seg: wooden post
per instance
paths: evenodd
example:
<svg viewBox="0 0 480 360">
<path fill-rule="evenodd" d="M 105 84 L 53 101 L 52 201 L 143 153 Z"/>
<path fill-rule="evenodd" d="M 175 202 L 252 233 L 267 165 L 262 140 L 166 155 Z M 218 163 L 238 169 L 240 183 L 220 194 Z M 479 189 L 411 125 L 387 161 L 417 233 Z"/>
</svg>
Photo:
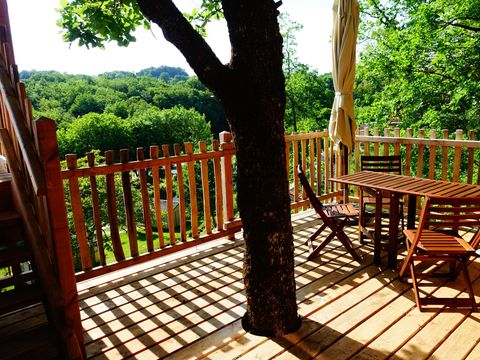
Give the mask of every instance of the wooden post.
<svg viewBox="0 0 480 360">
<path fill-rule="evenodd" d="M 61 172 L 56 135 L 56 126 L 55 121 L 45 118 L 41 118 L 34 121 L 36 148 L 37 146 L 39 156 L 44 173 L 47 178 L 46 195 L 50 224 L 54 246 L 56 265 L 56 269 L 58 278 L 65 302 L 65 319 L 68 327 L 73 329 L 79 345 L 85 358 L 86 354 L 83 339 L 83 333 L 80 315 L 74 268 L 65 202 L 65 198 L 61 176 Z"/>
<path fill-rule="evenodd" d="M 225 225 L 225 230 L 228 230 L 229 223 L 233 221 L 234 217 L 233 196 L 233 185 L 232 162 L 232 154 L 234 151 L 234 146 L 231 133 L 227 132 L 222 132 L 219 134 L 220 144 L 220 148 L 223 153 L 221 164 L 223 195 L 223 206 Z M 234 234 L 228 236 L 228 239 L 233 240 L 234 238 Z"/>
</svg>

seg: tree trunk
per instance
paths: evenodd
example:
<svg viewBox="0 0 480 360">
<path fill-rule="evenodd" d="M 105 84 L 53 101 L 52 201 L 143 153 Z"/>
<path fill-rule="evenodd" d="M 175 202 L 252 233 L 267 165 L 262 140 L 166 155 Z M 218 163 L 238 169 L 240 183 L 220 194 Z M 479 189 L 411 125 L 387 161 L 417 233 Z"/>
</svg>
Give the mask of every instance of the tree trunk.
<svg viewBox="0 0 480 360">
<path fill-rule="evenodd" d="M 145 16 L 161 26 L 166 38 L 181 51 L 202 82 L 215 94 L 224 107 L 233 136 L 237 154 L 237 201 L 242 220 L 246 245 L 244 261 L 244 279 L 247 301 L 247 311 L 243 320 L 244 327 L 252 333 L 269 336 L 282 335 L 297 329 L 300 324 L 296 306 L 294 271 L 293 244 L 288 183 L 285 162 L 284 118 L 285 102 L 285 81 L 282 69 L 282 41 L 277 20 L 277 4 L 271 0 L 223 0 L 222 4 L 232 47 L 232 58 L 227 66 L 221 64 L 206 44 L 175 10 L 171 1 L 137 0 Z"/>
</svg>

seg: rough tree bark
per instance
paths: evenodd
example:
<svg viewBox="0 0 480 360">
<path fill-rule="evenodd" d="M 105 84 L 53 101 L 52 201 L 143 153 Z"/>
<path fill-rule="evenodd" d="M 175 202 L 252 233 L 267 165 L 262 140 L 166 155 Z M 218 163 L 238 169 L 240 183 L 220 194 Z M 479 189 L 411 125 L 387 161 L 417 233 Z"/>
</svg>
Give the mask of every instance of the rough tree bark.
<svg viewBox="0 0 480 360">
<path fill-rule="evenodd" d="M 285 161 L 284 129 L 283 124 L 285 104 L 285 81 L 282 70 L 282 41 L 277 20 L 277 4 L 271 0 L 223 0 L 222 4 L 232 48 L 232 56 L 229 64 L 223 66 L 204 40 L 191 26 L 170 0 L 137 0 L 144 15 L 161 27 L 167 40 L 174 44 L 183 54 L 199 78 L 215 95 L 224 107 L 232 133 L 237 153 L 237 175 L 238 205 L 243 224 L 246 245 L 244 261 L 244 280 L 247 299 L 247 311 L 243 320 L 244 327 L 253 333 L 261 335 L 280 335 L 296 330 L 300 324 L 296 306 L 293 251 L 293 240 L 290 213 L 290 202 Z"/>
</svg>

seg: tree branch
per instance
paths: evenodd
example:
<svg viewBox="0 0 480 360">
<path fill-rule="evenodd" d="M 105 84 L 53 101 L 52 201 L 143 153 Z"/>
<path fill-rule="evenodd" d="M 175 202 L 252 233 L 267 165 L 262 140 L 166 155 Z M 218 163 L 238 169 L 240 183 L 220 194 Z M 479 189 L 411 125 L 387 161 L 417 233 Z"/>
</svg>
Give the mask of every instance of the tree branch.
<svg viewBox="0 0 480 360">
<path fill-rule="evenodd" d="M 463 24 L 458 23 L 454 20 L 455 21 L 448 22 L 444 22 L 445 27 L 450 26 L 458 27 L 463 29 L 475 32 L 480 32 L 480 27 L 475 27 Z"/>
<path fill-rule="evenodd" d="M 228 88 L 227 77 L 229 68 L 222 64 L 211 48 L 204 39 L 191 25 L 171 0 L 137 0 L 138 5 L 146 18 L 160 26 L 167 41 L 173 44 L 184 56 L 189 64 L 203 83 L 218 96 L 226 86 Z"/>
</svg>

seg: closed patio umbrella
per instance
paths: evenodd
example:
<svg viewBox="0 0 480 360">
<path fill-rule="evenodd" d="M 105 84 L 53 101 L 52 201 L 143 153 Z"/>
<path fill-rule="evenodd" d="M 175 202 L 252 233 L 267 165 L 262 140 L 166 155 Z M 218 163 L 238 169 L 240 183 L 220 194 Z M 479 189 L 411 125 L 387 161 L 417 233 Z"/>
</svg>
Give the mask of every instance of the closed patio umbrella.
<svg viewBox="0 0 480 360">
<path fill-rule="evenodd" d="M 341 143 L 346 153 L 353 149 L 356 126 L 354 111 L 354 106 L 352 92 L 354 84 L 355 76 L 356 42 L 359 22 L 359 8 L 357 0 L 334 0 L 333 9 L 333 26 L 332 37 L 333 69 L 332 73 L 335 92 L 335 97 L 332 109 L 329 126 L 329 135 L 338 151 Z"/>
</svg>

